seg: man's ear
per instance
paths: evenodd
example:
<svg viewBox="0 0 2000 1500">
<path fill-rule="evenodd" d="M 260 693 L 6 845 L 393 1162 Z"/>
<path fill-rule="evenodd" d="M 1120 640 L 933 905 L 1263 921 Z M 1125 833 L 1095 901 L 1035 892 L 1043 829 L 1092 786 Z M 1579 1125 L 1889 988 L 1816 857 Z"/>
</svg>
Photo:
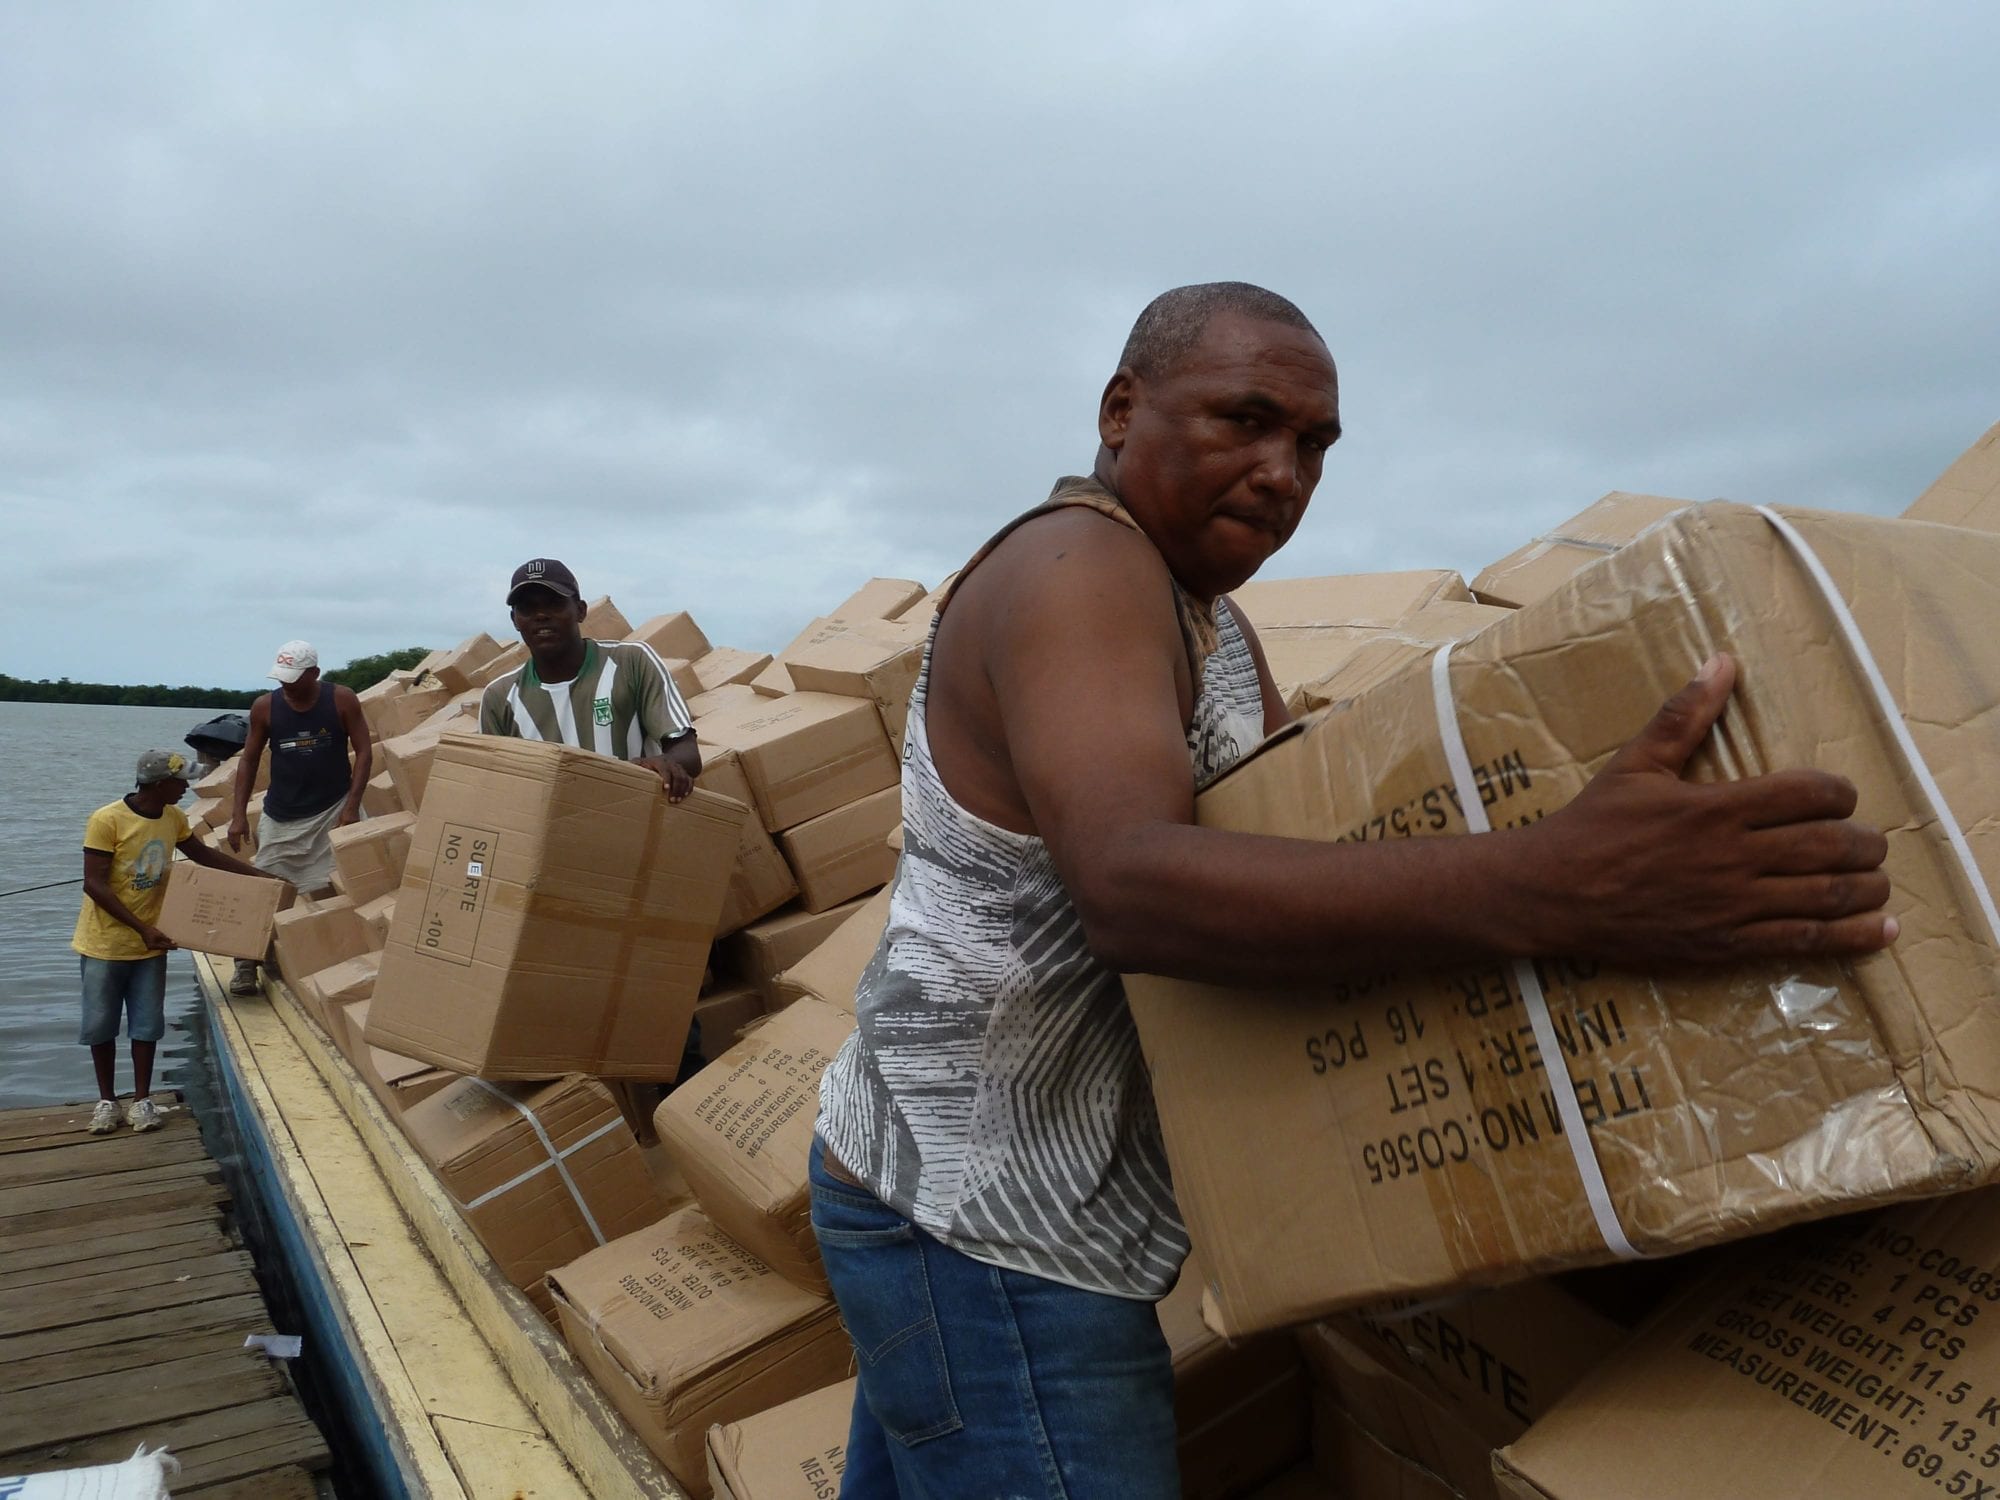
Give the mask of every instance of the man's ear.
<svg viewBox="0 0 2000 1500">
<path fill-rule="evenodd" d="M 1121 366 L 1109 380 L 1100 400 L 1099 427 L 1101 441 L 1107 449 L 1117 453 L 1122 447 L 1129 429 L 1135 401 L 1135 389 L 1139 378 L 1130 367 Z"/>
<path fill-rule="evenodd" d="M 575 601 L 577 623 L 581 626 L 587 615 L 589 605 L 579 597 Z"/>
</svg>

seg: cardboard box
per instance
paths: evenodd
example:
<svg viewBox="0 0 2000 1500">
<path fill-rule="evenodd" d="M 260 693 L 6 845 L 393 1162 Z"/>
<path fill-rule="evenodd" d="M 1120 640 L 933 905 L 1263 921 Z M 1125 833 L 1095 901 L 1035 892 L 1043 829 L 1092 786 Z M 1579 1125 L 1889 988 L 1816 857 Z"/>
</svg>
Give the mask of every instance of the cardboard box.
<svg viewBox="0 0 2000 1500">
<path fill-rule="evenodd" d="M 1640 536 L 1647 528 L 1695 502 L 1650 495 L 1613 491 L 1565 522 L 1484 569 L 1472 584 L 1474 596 L 1482 603 L 1517 608 L 1546 597 L 1569 578 Z"/>
<path fill-rule="evenodd" d="M 675 687 L 685 701 L 699 694 L 702 690 L 700 681 L 693 669 L 692 662 L 684 658 L 662 657 L 661 663 Z"/>
<path fill-rule="evenodd" d="M 198 800 L 216 800 L 222 805 L 222 822 L 225 826 L 234 801 L 236 779 L 241 769 L 240 754 L 224 761 L 191 785 L 190 789 Z M 252 786 L 252 794 L 265 790 L 269 785 L 271 758 L 268 752 L 259 756 Z"/>
<path fill-rule="evenodd" d="M 954 572 L 946 577 L 937 587 L 895 617 L 899 620 L 921 619 L 926 625 L 942 604 L 957 580 L 958 573 Z"/>
<path fill-rule="evenodd" d="M 895 619 L 922 599 L 927 592 L 923 584 L 910 580 L 872 577 L 868 582 L 829 612 L 828 616 L 835 619 L 888 621 Z"/>
<path fill-rule="evenodd" d="M 2000 424 L 1996 424 L 1966 451 L 1903 513 L 1908 518 L 1991 531 L 2000 530 Z"/>
<path fill-rule="evenodd" d="M 610 596 L 606 595 L 587 602 L 585 617 L 586 632 L 591 639 L 606 642 L 626 641 L 633 633 L 633 627 L 614 603 Z"/>
<path fill-rule="evenodd" d="M 1296 1473 L 1285 1480 L 1296 1489 L 1274 1485 L 1271 1491 L 1259 1492 L 1258 1500 L 1272 1500 L 1281 1493 L 1289 1500 L 1311 1500 L 1311 1496 L 1335 1500 L 1468 1500 L 1437 1475 L 1389 1448 L 1367 1431 L 1324 1390 L 1313 1392 L 1313 1480 Z"/>
<path fill-rule="evenodd" d="M 852 1375 L 852 1349 L 832 1303 L 789 1284 L 718 1230 L 694 1207 L 588 1254 L 548 1277 L 565 1341 L 643 1441 L 696 1500 L 708 1496 L 705 1437 L 710 1426 L 740 1421 Z"/>
<path fill-rule="evenodd" d="M 170 867 L 166 894 L 155 926 L 178 946 L 200 952 L 263 961 L 270 946 L 273 924 L 287 886 L 280 880 L 247 876 L 182 860 Z"/>
<path fill-rule="evenodd" d="M 543 1280 L 548 1272 L 665 1216 L 633 1134 L 608 1090 L 596 1081 L 572 1075 L 553 1082 L 498 1085 L 472 1078 L 458 1080 L 405 1110 L 402 1127 L 505 1276 L 547 1315 L 553 1306 Z"/>
<path fill-rule="evenodd" d="M 704 692 L 710 692 L 727 685 L 746 685 L 769 665 L 772 659 L 770 653 L 746 651 L 727 647 L 718 647 L 693 661 L 693 668 Z"/>
<path fill-rule="evenodd" d="M 414 729 L 435 731 L 441 734 L 455 730 L 477 733 L 484 692 L 483 688 L 470 688 L 445 700 L 417 725 Z"/>
<path fill-rule="evenodd" d="M 1344 701 L 1387 677 L 1387 668 L 1427 660 L 1434 645 L 1467 640 L 1512 613 L 1505 608 L 1461 601 L 1446 601 L 1427 606 L 1383 627 L 1353 627 L 1327 633 L 1319 659 L 1323 666 L 1318 675 L 1280 684 L 1287 707 L 1295 717 Z"/>
<path fill-rule="evenodd" d="M 806 997 L 815 997 L 852 1014 L 855 1008 L 855 990 L 880 942 L 888 917 L 892 887 L 886 887 L 860 905 L 822 944 L 777 977 L 773 987 L 776 1011 Z"/>
<path fill-rule="evenodd" d="M 352 898 L 359 908 L 399 888 L 416 815 L 401 811 L 381 818 L 373 817 L 331 831 L 330 840 L 335 868 L 334 889 Z"/>
<path fill-rule="evenodd" d="M 390 892 L 357 907 L 357 914 L 362 921 L 370 948 L 378 953 L 386 946 L 388 930 L 392 922 L 396 903 L 396 893 Z"/>
<path fill-rule="evenodd" d="M 1191 1256 L 1176 1287 L 1157 1305 L 1160 1324 L 1172 1354 L 1182 1500 L 1229 1500 L 1305 1460 L 1310 1443 L 1310 1403 L 1304 1364 L 1295 1341 L 1286 1333 L 1267 1334 L 1230 1344 L 1206 1328 L 1201 1319 L 1202 1276 L 1196 1259 Z"/>
<path fill-rule="evenodd" d="M 1782 1500 L 1912 1500 L 1916 1497 L 1994 1495 L 2000 1474 L 2000 1193 L 1988 1191 L 1805 1227 L 1739 1249 L 1725 1269 L 1703 1278 L 1498 1457 L 1502 1494 L 1529 1500 L 1665 1500 L 1669 1497 L 1740 1495 Z"/>
<path fill-rule="evenodd" d="M 708 1475 L 715 1500 L 835 1500 L 845 1468 L 845 1452 L 858 1383 L 850 1378 L 743 1420 L 712 1426 L 706 1436 Z"/>
<path fill-rule="evenodd" d="M 397 800 L 404 809 L 414 813 L 420 811 L 432 763 L 444 732 L 441 728 L 430 726 L 415 729 L 406 734 L 385 738 L 375 747 L 375 752 L 392 783 Z"/>
<path fill-rule="evenodd" d="M 279 968 L 286 982 L 296 989 L 304 979 L 372 949 L 354 901 L 339 895 L 317 899 L 302 898 L 290 908 L 277 913 L 271 931 Z"/>
<path fill-rule="evenodd" d="M 1394 620 L 1440 601 L 1471 601 L 1472 595 L 1461 576 L 1453 570 L 1412 570 L 1408 571 L 1250 581 L 1233 592 L 1228 599 L 1262 636 L 1266 631 L 1326 627 Z"/>
<path fill-rule="evenodd" d="M 414 731 L 454 696 L 454 692 L 440 683 L 429 686 L 414 686 L 393 697 L 382 700 L 374 715 L 367 715 L 371 730 L 383 742 Z"/>
<path fill-rule="evenodd" d="M 425 675 L 453 694 L 461 694 L 470 689 L 481 689 L 491 678 L 491 668 L 504 649 L 500 641 L 481 631 L 447 651 L 433 654 L 421 667 Z"/>
<path fill-rule="evenodd" d="M 873 702 L 802 690 L 777 699 L 762 700 L 715 714 L 700 727 L 703 743 L 737 750 L 766 828 L 774 834 L 899 782 L 900 770 Z"/>
<path fill-rule="evenodd" d="M 368 818 L 386 817 L 405 810 L 399 793 L 393 779 L 386 769 L 371 776 L 364 788 L 362 803 L 362 811 Z"/>
<path fill-rule="evenodd" d="M 929 617 L 903 622 L 831 621 L 788 650 L 782 659 L 795 690 L 823 692 L 868 699 L 876 704 L 888 736 L 900 755 L 910 696 L 918 677 L 929 632 Z"/>
<path fill-rule="evenodd" d="M 883 886 L 894 874 L 898 856 L 885 842 L 890 831 L 901 825 L 900 787 L 890 787 L 802 823 L 780 834 L 779 842 L 796 880 L 803 904 L 808 911 L 824 911 Z"/>
<path fill-rule="evenodd" d="M 336 1021 L 335 1016 L 353 1003 L 370 1000 L 379 972 L 380 954 L 371 950 L 320 971 L 312 977 L 329 1022 L 327 1029 L 338 1045 L 342 1040 L 336 1028 L 345 1022 L 344 1014 Z M 345 1054 L 350 1048 L 344 1044 L 341 1049 Z"/>
<path fill-rule="evenodd" d="M 711 690 L 701 691 L 686 699 L 691 718 L 700 721 L 731 709 L 755 709 L 767 701 L 767 696 L 758 692 L 746 683 L 725 683 Z"/>
<path fill-rule="evenodd" d="M 780 697 L 795 690 L 795 686 L 782 660 L 775 659 L 770 664 L 749 681 L 749 685 L 760 695 L 770 697 Z"/>
<path fill-rule="evenodd" d="M 412 842 L 369 1020 L 369 1042 L 449 1069 L 488 1078 L 543 1078 L 571 1070 L 606 1077 L 670 1080 L 675 1076 L 746 815 L 738 804 L 698 789 L 681 803 L 668 802 L 651 770 L 569 747 L 500 737 L 452 735 L 440 745 Z"/>
<path fill-rule="evenodd" d="M 782 852 L 755 812 L 755 797 L 735 751 L 715 748 L 704 752 L 702 775 L 695 780 L 698 787 L 735 800 L 746 808 L 736 857 L 716 930 L 717 938 L 726 937 L 780 907 L 798 893 L 798 885 Z"/>
<path fill-rule="evenodd" d="M 654 1130 L 710 1220 L 784 1278 L 821 1296 L 830 1294 L 809 1217 L 807 1162 L 817 1115 L 820 1077 L 855 1026 L 853 1014 L 807 998 L 771 1018 L 662 1100 L 654 1115 Z"/>
<path fill-rule="evenodd" d="M 1888 830 L 1891 909 L 1903 926 L 1894 949 L 1859 961 L 1764 963 L 1722 973 L 1640 976 L 1580 961 L 1332 977 L 1312 991 L 1234 991 L 1135 976 L 1126 981 L 1163 1123 L 1177 1198 L 1208 1259 L 1218 1326 L 1231 1334 L 1302 1321 L 1345 1306 L 1510 1279 L 1612 1257 L 1582 1187 L 1574 1140 L 1601 1166 L 1619 1229 L 1644 1253 L 1675 1252 L 1853 1208 L 1973 1187 L 2000 1169 L 2000 966 L 1969 887 L 1837 637 L 1828 606 L 1765 517 L 1717 502 L 1686 510 L 1455 652 L 1448 677 L 1474 776 L 1459 794 L 1440 746 L 1429 672 L 1403 672 L 1253 756 L 1197 799 L 1202 826 L 1330 840 L 1461 832 L 1461 798 L 1506 828 L 1559 809 L 1716 649 L 1733 651 L 1743 668 L 1733 701 L 1689 773 L 1708 781 L 1781 766 L 1816 765 L 1854 780 L 1862 816 Z M 1889 520 L 1788 512 L 1847 602 L 1991 885 L 2000 879 L 2000 781 L 1991 774 L 2000 709 L 2000 536 Z M 1524 971 L 1546 988 L 1554 1046 L 1539 1047 L 1521 991 Z M 1585 1122 L 1573 1136 L 1561 1124 L 1566 1104 Z"/>
<path fill-rule="evenodd" d="M 745 985 L 722 988 L 704 996 L 696 1005 L 695 1016 L 700 1031 L 702 1056 L 712 1063 L 736 1043 L 744 1029 L 762 1020 L 766 1014 L 764 994 L 755 987 Z"/>
<path fill-rule="evenodd" d="M 812 952 L 867 903 L 860 898 L 824 912 L 812 913 L 793 906 L 750 924 L 717 947 L 719 966 L 736 978 L 757 988 L 764 996 L 767 1009 L 782 1008 L 775 1003 L 779 975 Z"/>
<path fill-rule="evenodd" d="M 357 1001 L 346 1006 L 337 1031 L 329 1026 L 329 1035 L 355 1049 L 346 1055 L 352 1066 L 393 1119 L 399 1119 L 412 1106 L 459 1081 L 461 1076 L 366 1044 L 365 1031 L 370 1001 Z"/>
<path fill-rule="evenodd" d="M 226 827 L 227 814 L 224 803 L 219 799 L 204 799 L 195 803 L 184 811 L 191 831 L 198 835 L 216 825 L 216 821 L 219 816 Z"/>
<path fill-rule="evenodd" d="M 691 616 L 682 611 L 654 616 L 625 637 L 649 645 L 661 658 L 677 658 L 691 662 L 707 655 L 713 647 Z"/>
</svg>

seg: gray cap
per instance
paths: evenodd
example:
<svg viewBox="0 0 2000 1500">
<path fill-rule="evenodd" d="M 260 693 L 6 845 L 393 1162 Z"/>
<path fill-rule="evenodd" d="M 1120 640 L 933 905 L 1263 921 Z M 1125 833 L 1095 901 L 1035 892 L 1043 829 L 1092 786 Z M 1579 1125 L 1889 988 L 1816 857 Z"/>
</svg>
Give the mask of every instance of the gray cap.
<svg viewBox="0 0 2000 1500">
<path fill-rule="evenodd" d="M 161 749 L 149 749 L 140 755 L 137 762 L 136 784 L 141 787 L 169 779 L 189 780 L 192 775 L 192 760 L 185 752 Z"/>
</svg>

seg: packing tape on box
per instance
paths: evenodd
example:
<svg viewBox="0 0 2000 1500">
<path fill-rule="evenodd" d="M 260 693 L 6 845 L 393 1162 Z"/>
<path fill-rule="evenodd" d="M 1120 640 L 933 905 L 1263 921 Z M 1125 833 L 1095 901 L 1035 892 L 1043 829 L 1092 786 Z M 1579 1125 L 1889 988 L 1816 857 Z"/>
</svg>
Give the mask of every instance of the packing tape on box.
<svg viewBox="0 0 2000 1500">
<path fill-rule="evenodd" d="M 1906 725 L 1904 716 L 1844 599 L 1816 553 L 1792 525 L 1766 505 L 1755 508 L 1786 542 L 1826 602 L 1897 746 L 1957 860 L 1987 924 L 1989 938 L 2000 947 L 2000 912 L 1959 824 Z"/>
<path fill-rule="evenodd" d="M 1544 1063 L 1552 1077 L 1560 1070 L 1561 1082 L 1552 1090 L 1564 1132 L 1594 1219 L 1606 1246 L 1621 1259 L 1643 1258 L 1622 1229 L 1591 1140 L 1538 974 L 1530 960 L 1515 960 L 1511 968 Z M 1433 696 L 1442 745 L 1462 813 L 1472 835 L 1492 831 L 1461 732 L 1449 677 L 1449 663 L 1453 645 L 1447 642 L 1434 654 L 1431 665 Z"/>
<path fill-rule="evenodd" d="M 597 1244 L 603 1246 L 607 1240 L 566 1165 L 567 1156 L 626 1124 L 621 1115 L 563 1148 L 557 1148 L 532 1109 L 516 1098 L 483 1079 L 468 1080 L 511 1106 L 528 1122 L 547 1154 L 547 1159 L 460 1206 L 468 1211 L 482 1206 L 552 1167 L 564 1185 Z"/>
</svg>

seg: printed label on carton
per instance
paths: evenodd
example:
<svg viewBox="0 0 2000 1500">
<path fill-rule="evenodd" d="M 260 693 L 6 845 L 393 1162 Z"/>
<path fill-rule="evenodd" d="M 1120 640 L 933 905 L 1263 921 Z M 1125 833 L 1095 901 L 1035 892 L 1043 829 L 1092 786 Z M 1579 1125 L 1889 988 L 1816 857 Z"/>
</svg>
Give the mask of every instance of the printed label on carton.
<svg viewBox="0 0 2000 1500">
<path fill-rule="evenodd" d="M 461 966 L 470 966 L 487 906 L 490 883 L 486 873 L 498 849 L 496 832 L 447 822 L 443 828 L 416 940 L 416 952 Z"/>
</svg>

